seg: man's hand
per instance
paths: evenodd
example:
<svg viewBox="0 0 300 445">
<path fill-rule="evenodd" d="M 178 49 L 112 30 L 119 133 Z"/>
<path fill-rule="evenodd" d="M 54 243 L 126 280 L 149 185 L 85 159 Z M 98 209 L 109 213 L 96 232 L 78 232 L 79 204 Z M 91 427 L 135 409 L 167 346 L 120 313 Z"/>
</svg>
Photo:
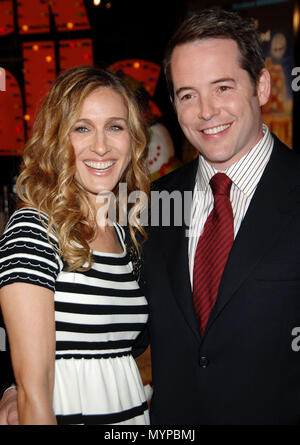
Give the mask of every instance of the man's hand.
<svg viewBox="0 0 300 445">
<path fill-rule="evenodd" d="M 17 400 L 17 392 L 16 388 L 11 388 L 6 391 L 3 395 L 2 399 L 0 401 L 0 425 L 18 425 L 19 423 L 18 419 Z"/>
</svg>

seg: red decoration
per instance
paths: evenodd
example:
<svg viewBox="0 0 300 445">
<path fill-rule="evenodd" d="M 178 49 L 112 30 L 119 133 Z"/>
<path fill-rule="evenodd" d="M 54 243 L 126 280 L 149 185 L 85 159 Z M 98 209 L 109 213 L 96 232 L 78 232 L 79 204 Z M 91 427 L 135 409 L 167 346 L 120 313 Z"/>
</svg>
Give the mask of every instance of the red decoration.
<svg viewBox="0 0 300 445">
<path fill-rule="evenodd" d="M 7 91 L 2 91 L 2 82 L 0 86 L 0 154 L 21 155 L 24 143 L 24 127 L 27 131 L 26 137 L 30 135 L 30 130 L 42 102 L 57 74 L 54 45 L 51 41 L 43 41 L 39 42 L 24 42 L 22 46 L 24 62 L 24 95 L 27 109 L 23 110 L 22 96 L 16 81 L 12 75 L 6 77 Z M 50 22 L 49 11 L 51 10 L 58 31 L 70 31 L 89 30 L 90 26 L 84 2 L 77 0 L 17 0 L 16 3 L 19 34 L 27 34 L 46 33 L 50 31 Z M 78 40 L 64 41 L 59 42 L 60 48 L 60 66 L 62 70 L 78 65 L 93 65 L 93 52 L 91 39 Z M 13 0 L 0 0 L 0 37 L 14 31 L 14 23 Z M 13 93 L 14 101 L 10 98 Z M 13 83 L 9 80 L 13 79 Z"/>
<path fill-rule="evenodd" d="M 93 65 L 93 54 L 92 39 L 79 39 L 77 40 L 64 40 L 59 42 L 60 52 L 60 67 L 61 71 L 80 65 Z"/>
<path fill-rule="evenodd" d="M 0 37 L 4 35 L 6 35 L 13 32 L 14 30 L 14 21 L 13 8 L 13 4 L 12 0 L 1 0 L 0 3 Z"/>
<path fill-rule="evenodd" d="M 109 66 L 108 70 L 112 72 L 116 72 L 121 71 L 125 74 L 130 76 L 136 80 L 141 82 L 146 91 L 153 97 L 155 90 L 160 73 L 161 67 L 154 63 L 142 60 L 134 59 L 129 60 L 124 60 L 116 62 Z"/>
<path fill-rule="evenodd" d="M 27 129 L 30 130 L 42 102 L 56 76 L 54 42 L 50 41 L 44 41 L 42 42 L 29 42 L 23 43 L 24 67 L 24 74 L 26 102 L 26 113 Z"/>
<path fill-rule="evenodd" d="M 13 75 L 6 70 L 6 91 L 0 93 L 0 155 L 11 156 L 21 156 L 22 154 L 24 143 L 24 131 L 23 110 L 22 95 L 17 81 Z"/>
<path fill-rule="evenodd" d="M 83 1 L 68 0 L 60 1 L 31 0 L 29 1 L 22 0 L 17 2 L 18 8 L 18 14 L 19 34 L 46 33 L 50 31 L 49 24 L 49 7 L 50 5 L 58 31 L 71 31 L 86 30 L 90 29 L 90 26 L 85 6 Z"/>
<path fill-rule="evenodd" d="M 86 30 L 90 29 L 90 25 L 88 17 L 84 3 L 84 1 L 68 0 L 60 1 L 62 0 L 54 0 L 49 2 L 55 17 L 55 20 L 58 31 L 73 31 Z"/>
<path fill-rule="evenodd" d="M 23 0 L 17 2 L 17 11 L 19 30 L 20 35 L 21 34 L 46 33 L 50 31 L 49 22 L 49 18 L 48 3 L 42 0 L 30 0 L 30 2 Z"/>
<path fill-rule="evenodd" d="M 161 67 L 155 63 L 143 60 L 135 59 L 129 59 L 116 62 L 111 65 L 107 68 L 110 72 L 116 73 L 120 71 L 134 79 L 140 83 L 148 93 L 150 96 L 154 96 L 155 89 L 160 75 Z M 150 100 L 149 103 L 151 110 L 154 115 L 161 116 L 161 112 L 157 106 L 154 102 Z"/>
</svg>

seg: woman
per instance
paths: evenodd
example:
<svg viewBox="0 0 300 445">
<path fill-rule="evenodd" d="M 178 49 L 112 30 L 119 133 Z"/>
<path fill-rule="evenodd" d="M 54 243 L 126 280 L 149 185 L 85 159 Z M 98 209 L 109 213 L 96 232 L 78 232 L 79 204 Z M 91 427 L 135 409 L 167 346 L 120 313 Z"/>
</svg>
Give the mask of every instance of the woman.
<svg viewBox="0 0 300 445">
<path fill-rule="evenodd" d="M 149 180 L 146 168 L 146 133 L 133 95 L 121 81 L 108 72 L 92 67 L 78 67 L 61 74 L 53 85 L 36 119 L 32 137 L 25 148 L 22 168 L 17 185 L 21 205 L 11 218 L 0 242 L 0 301 L 10 343 L 13 367 L 18 390 L 19 420 L 21 424 L 149 424 L 149 418 L 142 382 L 131 352 L 132 345 L 147 321 L 148 313 L 147 303 L 135 279 L 132 258 L 126 249 L 124 228 L 107 219 L 107 209 L 100 193 L 112 192 L 118 197 L 118 183 L 126 182 L 129 194 L 134 189 L 149 194 Z M 142 206 L 141 199 L 132 206 L 129 227 L 130 251 L 140 252 L 137 238 L 146 237 L 138 217 Z"/>
</svg>

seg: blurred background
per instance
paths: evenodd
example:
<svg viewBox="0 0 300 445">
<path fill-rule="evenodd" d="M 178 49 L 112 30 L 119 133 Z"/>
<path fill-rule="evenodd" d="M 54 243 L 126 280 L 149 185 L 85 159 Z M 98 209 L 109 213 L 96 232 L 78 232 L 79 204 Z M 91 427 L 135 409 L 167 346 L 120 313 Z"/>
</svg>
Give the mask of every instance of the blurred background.
<svg viewBox="0 0 300 445">
<path fill-rule="evenodd" d="M 270 101 L 263 109 L 264 121 L 276 135 L 292 149 L 300 151 L 299 109 L 300 69 L 299 36 L 300 10 L 298 0 L 248 0 L 240 1 L 186 0 L 178 1 L 148 0 L 0 0 L 0 234 L 16 203 L 15 184 L 24 145 L 29 136 L 36 113 L 51 84 L 60 72 L 71 67 L 84 64 L 101 66 L 123 77 L 130 87 L 143 98 L 143 105 L 148 112 L 148 121 L 151 137 L 148 163 L 153 180 L 164 175 L 198 155 L 181 134 L 173 109 L 169 100 L 161 67 L 165 48 L 170 37 L 184 18 L 207 7 L 221 7 L 254 18 L 261 37 L 267 66 L 271 73 L 273 84 Z M 139 363 L 146 382 L 150 379 L 148 363 Z M 0 351 L 6 351 L 5 333 L 0 326 Z"/>
</svg>

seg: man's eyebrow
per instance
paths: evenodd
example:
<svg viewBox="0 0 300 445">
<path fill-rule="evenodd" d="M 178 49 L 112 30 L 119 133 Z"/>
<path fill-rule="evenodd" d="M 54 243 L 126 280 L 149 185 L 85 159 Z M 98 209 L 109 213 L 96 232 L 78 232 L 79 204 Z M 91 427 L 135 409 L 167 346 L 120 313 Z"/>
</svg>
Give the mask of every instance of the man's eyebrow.
<svg viewBox="0 0 300 445">
<path fill-rule="evenodd" d="M 235 83 L 237 81 L 234 78 L 227 77 L 223 78 L 217 79 L 211 82 L 213 84 L 215 84 L 223 82 L 231 82 Z"/>
<path fill-rule="evenodd" d="M 187 86 L 188 87 L 182 87 L 176 90 L 175 94 L 176 94 L 177 97 L 181 92 L 183 92 L 187 90 L 192 90 L 195 88 L 191 87 Z"/>
<path fill-rule="evenodd" d="M 223 78 L 217 79 L 211 82 L 211 84 L 215 84 L 225 82 L 229 82 L 236 83 L 236 80 L 233 78 L 229 77 L 225 77 Z M 185 86 L 187 87 L 182 87 L 176 90 L 175 93 L 177 97 L 180 93 L 181 93 L 188 90 L 194 90 L 194 88 L 190 86 Z"/>
</svg>

